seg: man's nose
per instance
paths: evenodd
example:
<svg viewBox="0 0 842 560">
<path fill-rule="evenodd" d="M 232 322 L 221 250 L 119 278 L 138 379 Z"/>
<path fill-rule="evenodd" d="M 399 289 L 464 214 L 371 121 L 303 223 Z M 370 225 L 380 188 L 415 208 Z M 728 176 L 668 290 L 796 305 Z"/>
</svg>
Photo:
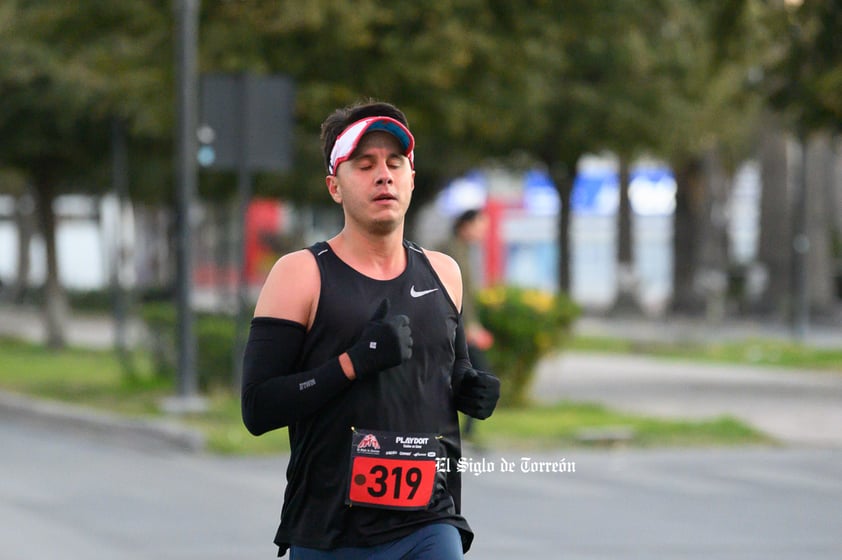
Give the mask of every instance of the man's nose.
<svg viewBox="0 0 842 560">
<path fill-rule="evenodd" d="M 389 185 L 393 183 L 393 179 L 391 171 L 388 166 L 386 162 L 384 162 L 377 165 L 377 175 L 376 184 L 380 185 L 385 184 Z"/>
</svg>

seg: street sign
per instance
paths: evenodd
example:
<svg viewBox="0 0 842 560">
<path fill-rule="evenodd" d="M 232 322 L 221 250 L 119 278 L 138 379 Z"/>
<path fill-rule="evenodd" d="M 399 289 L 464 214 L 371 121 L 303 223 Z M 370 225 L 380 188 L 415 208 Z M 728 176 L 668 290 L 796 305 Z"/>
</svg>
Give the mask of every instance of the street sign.
<svg viewBox="0 0 842 560">
<path fill-rule="evenodd" d="M 208 169 L 232 171 L 244 168 L 250 171 L 288 171 L 292 166 L 292 137 L 294 98 L 294 87 L 290 77 L 279 75 L 263 75 L 244 74 L 206 74 L 201 77 L 201 113 L 197 136 L 199 143 L 197 157 L 200 165 Z"/>
</svg>

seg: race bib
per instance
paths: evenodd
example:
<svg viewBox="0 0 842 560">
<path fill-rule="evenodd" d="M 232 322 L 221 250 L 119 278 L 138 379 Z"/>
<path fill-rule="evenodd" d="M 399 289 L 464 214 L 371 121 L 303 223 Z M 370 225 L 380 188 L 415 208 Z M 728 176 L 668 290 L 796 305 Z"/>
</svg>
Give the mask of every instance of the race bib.
<svg viewBox="0 0 842 560">
<path fill-rule="evenodd" d="M 438 443 L 436 434 L 387 432 L 353 429 L 350 456 L 351 469 L 346 504 L 393 509 L 414 510 L 427 508 L 432 498 L 437 470 L 437 455 Z"/>
</svg>

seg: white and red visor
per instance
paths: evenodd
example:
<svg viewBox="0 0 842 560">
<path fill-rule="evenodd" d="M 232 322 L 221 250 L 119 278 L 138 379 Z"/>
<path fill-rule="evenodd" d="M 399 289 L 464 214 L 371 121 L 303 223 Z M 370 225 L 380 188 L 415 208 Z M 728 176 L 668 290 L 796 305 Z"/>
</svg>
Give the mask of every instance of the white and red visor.
<svg viewBox="0 0 842 560">
<path fill-rule="evenodd" d="M 403 154 L 409 159 L 411 165 L 414 169 L 414 138 L 408 128 L 400 122 L 392 118 L 384 116 L 374 116 L 357 121 L 348 127 L 337 137 L 330 155 L 329 174 L 334 175 L 339 165 L 350 158 L 356 149 L 361 139 L 366 133 L 380 130 L 390 133 L 398 139 L 403 150 Z"/>
</svg>

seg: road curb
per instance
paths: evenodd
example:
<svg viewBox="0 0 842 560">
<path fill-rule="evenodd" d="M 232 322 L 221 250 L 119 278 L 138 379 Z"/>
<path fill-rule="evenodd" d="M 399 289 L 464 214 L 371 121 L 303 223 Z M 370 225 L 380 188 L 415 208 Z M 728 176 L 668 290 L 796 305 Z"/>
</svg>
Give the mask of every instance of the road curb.
<svg viewBox="0 0 842 560">
<path fill-rule="evenodd" d="M 56 429 L 67 429 L 85 432 L 93 436 L 110 438 L 134 445 L 161 447 L 173 450 L 191 452 L 199 452 L 204 450 L 206 445 L 204 433 L 165 420 L 145 419 L 133 419 L 106 412 L 50 400 L 38 399 L 5 391 L 0 391 L 0 416 L 13 415 L 18 419 L 26 419 L 30 421 L 48 424 Z"/>
</svg>

